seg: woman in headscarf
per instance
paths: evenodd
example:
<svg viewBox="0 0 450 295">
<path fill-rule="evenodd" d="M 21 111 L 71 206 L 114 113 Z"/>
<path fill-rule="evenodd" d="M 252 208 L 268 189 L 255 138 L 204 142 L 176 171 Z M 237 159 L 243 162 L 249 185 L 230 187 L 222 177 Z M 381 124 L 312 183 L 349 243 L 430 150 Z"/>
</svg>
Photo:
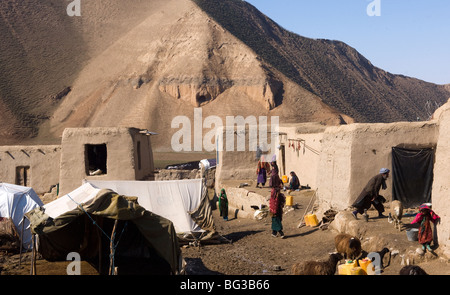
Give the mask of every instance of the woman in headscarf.
<svg viewBox="0 0 450 295">
<path fill-rule="evenodd" d="M 257 172 L 257 183 L 256 187 L 259 187 L 259 184 L 263 184 L 261 185 L 264 186 L 267 180 L 267 172 L 269 171 L 270 167 L 268 163 L 263 161 L 265 160 L 261 157 L 262 158 L 258 161 Z"/>
<path fill-rule="evenodd" d="M 383 200 L 386 201 L 383 197 L 379 195 L 379 192 L 382 187 L 383 190 L 387 189 L 386 180 L 389 176 L 390 169 L 385 168 L 381 168 L 379 174 L 371 178 L 362 191 L 356 200 L 352 205 L 356 210 L 352 212 L 353 216 L 357 219 L 357 214 L 363 214 L 365 210 L 369 209 L 373 203 L 375 208 L 378 212 L 380 217 L 384 217 L 383 213 L 384 209 Z"/>
<path fill-rule="evenodd" d="M 289 189 L 292 190 L 296 190 L 300 188 L 300 182 L 298 177 L 294 171 L 291 171 L 290 174 L 291 178 L 289 183 L 290 185 Z"/>
<path fill-rule="evenodd" d="M 431 222 L 435 224 L 441 219 L 431 208 L 424 204 L 419 207 L 419 213 L 415 217 L 411 224 L 418 223 L 420 224 L 418 235 L 418 241 L 422 246 L 422 250 L 428 249 L 426 250 L 432 251 L 430 244 L 433 239 L 433 233 L 431 225 Z"/>
<path fill-rule="evenodd" d="M 282 182 L 278 174 L 278 167 L 275 161 L 270 164 L 272 164 L 271 176 L 269 181 L 271 188 L 271 195 L 269 203 L 269 208 L 272 218 L 272 223 L 271 227 L 272 231 L 272 236 L 276 238 L 278 233 L 283 239 L 285 237 L 283 231 L 282 220 L 283 212 L 283 208 L 285 204 L 286 200 L 284 195 L 280 191 L 282 187 Z"/>
<path fill-rule="evenodd" d="M 226 193 L 224 188 L 222 188 L 218 200 L 219 198 L 219 208 L 220 216 L 222 216 L 225 221 L 228 221 L 228 201 Z"/>
</svg>

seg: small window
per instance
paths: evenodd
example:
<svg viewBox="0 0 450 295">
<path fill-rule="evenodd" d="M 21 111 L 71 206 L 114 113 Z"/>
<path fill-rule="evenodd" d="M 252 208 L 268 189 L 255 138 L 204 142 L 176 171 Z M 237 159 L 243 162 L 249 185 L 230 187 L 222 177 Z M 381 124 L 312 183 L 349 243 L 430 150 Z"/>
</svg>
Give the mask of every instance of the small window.
<svg viewBox="0 0 450 295">
<path fill-rule="evenodd" d="M 17 167 L 16 168 L 16 178 L 15 183 L 18 185 L 24 186 L 28 186 L 30 183 L 30 179 L 29 181 L 30 175 L 30 167 L 28 166 L 19 166 Z"/>
<path fill-rule="evenodd" d="M 87 144 L 85 146 L 86 174 L 91 176 L 96 175 L 100 175 L 107 174 L 107 149 L 106 144 L 102 144 L 96 145 Z"/>
</svg>

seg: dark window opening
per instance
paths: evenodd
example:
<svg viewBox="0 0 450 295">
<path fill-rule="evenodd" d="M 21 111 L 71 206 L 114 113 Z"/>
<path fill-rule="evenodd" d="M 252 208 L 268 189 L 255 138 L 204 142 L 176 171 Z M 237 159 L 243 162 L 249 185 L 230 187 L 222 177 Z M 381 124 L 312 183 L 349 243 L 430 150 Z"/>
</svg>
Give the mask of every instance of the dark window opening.
<svg viewBox="0 0 450 295">
<path fill-rule="evenodd" d="M 137 143 L 137 153 L 138 165 L 138 169 L 141 170 L 141 144 L 139 140 Z"/>
<path fill-rule="evenodd" d="M 97 145 L 85 144 L 86 168 L 86 175 L 98 175 L 107 174 L 107 151 L 106 144 L 101 144 Z"/>
<path fill-rule="evenodd" d="M 16 167 L 16 175 L 15 184 L 23 186 L 28 186 L 30 182 L 29 180 L 30 168 L 29 166 L 18 166 L 20 167 Z"/>
</svg>

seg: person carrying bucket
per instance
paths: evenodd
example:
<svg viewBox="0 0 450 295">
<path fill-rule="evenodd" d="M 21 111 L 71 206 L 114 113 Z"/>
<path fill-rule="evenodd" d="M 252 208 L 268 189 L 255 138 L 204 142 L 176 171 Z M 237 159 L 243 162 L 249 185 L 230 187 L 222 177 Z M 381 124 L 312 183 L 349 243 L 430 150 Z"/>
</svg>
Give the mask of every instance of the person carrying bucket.
<svg viewBox="0 0 450 295">
<path fill-rule="evenodd" d="M 418 235 L 418 241 L 422 246 L 422 250 L 432 251 L 430 244 L 433 239 L 433 234 L 431 224 L 431 222 L 435 224 L 440 221 L 440 217 L 426 204 L 422 204 L 419 208 L 419 213 L 415 217 L 411 224 L 417 223 L 420 224 Z"/>
</svg>

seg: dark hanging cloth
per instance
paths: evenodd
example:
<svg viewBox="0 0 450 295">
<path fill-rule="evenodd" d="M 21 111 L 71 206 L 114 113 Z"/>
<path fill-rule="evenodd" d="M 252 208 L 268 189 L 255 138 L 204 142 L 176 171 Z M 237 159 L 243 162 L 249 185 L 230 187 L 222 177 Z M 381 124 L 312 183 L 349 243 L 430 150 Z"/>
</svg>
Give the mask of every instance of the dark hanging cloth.
<svg viewBox="0 0 450 295">
<path fill-rule="evenodd" d="M 430 148 L 422 149 L 414 149 L 392 148 L 392 171 L 393 199 L 401 201 L 405 209 L 420 206 L 421 204 L 431 202 L 431 192 L 433 179 L 434 149 Z"/>
</svg>

